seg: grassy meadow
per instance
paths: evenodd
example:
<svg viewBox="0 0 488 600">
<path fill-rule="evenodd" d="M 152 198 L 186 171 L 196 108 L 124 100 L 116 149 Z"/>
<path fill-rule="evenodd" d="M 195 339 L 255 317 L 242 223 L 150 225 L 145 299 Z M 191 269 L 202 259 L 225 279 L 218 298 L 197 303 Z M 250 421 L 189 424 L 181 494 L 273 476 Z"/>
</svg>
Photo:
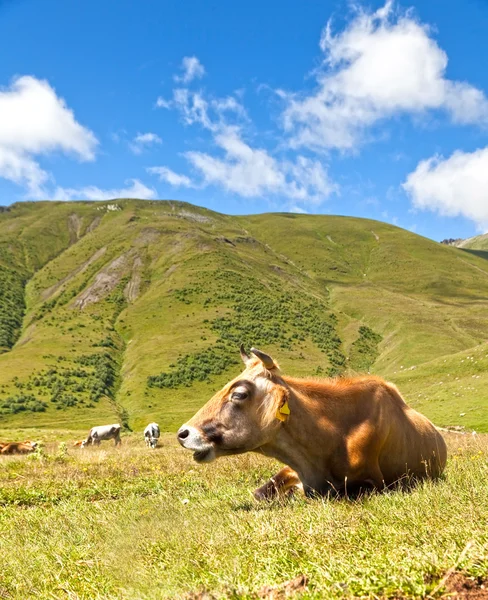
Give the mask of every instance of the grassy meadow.
<svg viewBox="0 0 488 600">
<path fill-rule="evenodd" d="M 24 457 L 2 457 L 0 469 L 0 598 L 78 599 L 229 598 L 285 598 L 288 582 L 304 575 L 309 583 L 289 594 L 297 598 L 403 598 L 440 597 L 450 590 L 451 578 L 442 583 L 447 572 L 479 588 L 488 571 L 488 436 L 448 434 L 450 456 L 445 477 L 439 482 L 426 482 L 409 491 L 390 491 L 353 500 L 306 499 L 298 494 L 287 500 L 259 504 L 250 493 L 280 466 L 273 461 L 254 455 L 222 459 L 210 465 L 195 465 L 190 454 L 177 446 L 172 436 L 163 436 L 159 449 L 147 450 L 140 436 L 125 436 L 120 450 L 105 442 L 100 449 L 73 449 L 71 431 L 39 431 L 46 441 L 40 453 Z"/>
</svg>

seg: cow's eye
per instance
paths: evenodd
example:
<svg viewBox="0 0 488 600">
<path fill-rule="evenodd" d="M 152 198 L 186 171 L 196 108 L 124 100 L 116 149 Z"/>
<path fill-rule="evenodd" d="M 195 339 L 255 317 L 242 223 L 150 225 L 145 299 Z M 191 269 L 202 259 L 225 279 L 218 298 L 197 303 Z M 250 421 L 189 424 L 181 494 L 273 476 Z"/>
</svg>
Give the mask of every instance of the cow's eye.
<svg viewBox="0 0 488 600">
<path fill-rule="evenodd" d="M 246 391 L 235 391 L 234 393 L 233 391 L 231 398 L 234 400 L 245 400 L 248 396 L 248 392 Z"/>
</svg>

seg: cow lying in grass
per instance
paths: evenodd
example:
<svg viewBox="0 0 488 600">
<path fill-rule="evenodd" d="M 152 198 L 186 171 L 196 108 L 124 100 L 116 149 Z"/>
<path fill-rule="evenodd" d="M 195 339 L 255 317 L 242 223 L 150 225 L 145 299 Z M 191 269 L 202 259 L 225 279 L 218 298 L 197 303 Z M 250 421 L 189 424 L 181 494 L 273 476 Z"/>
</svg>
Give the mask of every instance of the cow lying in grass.
<svg viewBox="0 0 488 600">
<path fill-rule="evenodd" d="M 113 425 L 97 426 L 92 428 L 89 433 L 87 437 L 81 444 L 82 448 L 91 443 L 91 445 L 100 445 L 101 441 L 107 440 L 114 439 L 115 445 L 116 446 L 121 444 L 120 431 L 121 433 L 121 426 L 118 424 L 111 424 Z"/>
<path fill-rule="evenodd" d="M 0 443 L 0 454 L 4 455 L 21 454 L 26 454 L 34 452 L 38 446 L 37 442 L 26 441 L 23 442 Z"/>
<path fill-rule="evenodd" d="M 302 484 L 306 495 L 343 492 L 360 487 L 372 487 L 378 490 L 402 480 L 413 478 L 437 478 L 446 465 L 447 451 L 444 439 L 428 419 L 408 406 L 394 385 L 374 376 L 325 379 L 299 379 L 283 376 L 276 362 L 270 356 L 251 348 L 252 356 L 248 356 L 241 346 L 241 356 L 245 364 L 243 373 L 230 382 L 199 410 L 191 420 L 180 428 L 177 435 L 181 446 L 193 451 L 196 462 L 210 462 L 219 457 L 255 451 L 279 460 L 287 466 L 254 493 L 258 499 L 270 498 Z"/>
</svg>

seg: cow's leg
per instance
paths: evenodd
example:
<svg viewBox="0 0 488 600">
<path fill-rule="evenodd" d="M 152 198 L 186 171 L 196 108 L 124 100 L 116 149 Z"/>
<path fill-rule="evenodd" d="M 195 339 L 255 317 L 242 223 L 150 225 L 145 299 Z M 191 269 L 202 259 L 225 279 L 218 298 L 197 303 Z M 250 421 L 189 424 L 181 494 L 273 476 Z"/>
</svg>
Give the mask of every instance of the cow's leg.
<svg viewBox="0 0 488 600">
<path fill-rule="evenodd" d="M 351 465 L 346 475 L 343 486 L 341 491 L 347 494 L 349 490 L 354 492 L 364 487 L 373 489 L 377 491 L 383 490 L 385 486 L 383 475 L 376 459 L 371 457 L 365 458 L 364 461 Z"/>
<path fill-rule="evenodd" d="M 344 475 L 344 489 L 346 493 L 349 487 L 357 489 L 365 485 L 379 491 L 385 487 L 383 474 L 379 466 L 379 456 L 384 440 L 379 432 L 377 431 L 368 424 L 365 424 L 357 429 L 347 440 L 348 467 Z"/>
<path fill-rule="evenodd" d="M 269 500 L 278 497 L 284 497 L 287 492 L 300 485 L 301 483 L 299 476 L 294 470 L 289 467 L 285 467 L 274 476 L 270 478 L 270 480 L 262 486 L 254 491 L 254 497 L 258 500 Z"/>
<path fill-rule="evenodd" d="M 117 446 L 121 444 L 121 440 L 120 435 L 118 435 L 114 438 L 115 444 L 115 446 Z"/>
</svg>

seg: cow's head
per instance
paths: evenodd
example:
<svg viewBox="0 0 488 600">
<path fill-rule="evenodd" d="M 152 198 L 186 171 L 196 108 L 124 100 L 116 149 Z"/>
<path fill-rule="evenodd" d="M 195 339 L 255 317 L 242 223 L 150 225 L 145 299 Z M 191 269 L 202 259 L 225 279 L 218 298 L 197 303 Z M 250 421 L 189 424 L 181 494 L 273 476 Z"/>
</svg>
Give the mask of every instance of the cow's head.
<svg viewBox="0 0 488 600">
<path fill-rule="evenodd" d="M 221 456 L 238 454 L 257 449 L 269 442 L 275 435 L 282 421 L 286 420 L 288 409 L 288 391 L 282 382 L 278 366 L 271 357 L 254 348 L 251 349 L 252 356 L 248 356 L 241 345 L 241 356 L 246 368 L 241 374 L 230 382 L 197 412 L 194 417 L 180 428 L 177 435 L 179 441 L 182 446 L 194 452 L 194 457 L 197 462 L 209 462 Z"/>
</svg>

